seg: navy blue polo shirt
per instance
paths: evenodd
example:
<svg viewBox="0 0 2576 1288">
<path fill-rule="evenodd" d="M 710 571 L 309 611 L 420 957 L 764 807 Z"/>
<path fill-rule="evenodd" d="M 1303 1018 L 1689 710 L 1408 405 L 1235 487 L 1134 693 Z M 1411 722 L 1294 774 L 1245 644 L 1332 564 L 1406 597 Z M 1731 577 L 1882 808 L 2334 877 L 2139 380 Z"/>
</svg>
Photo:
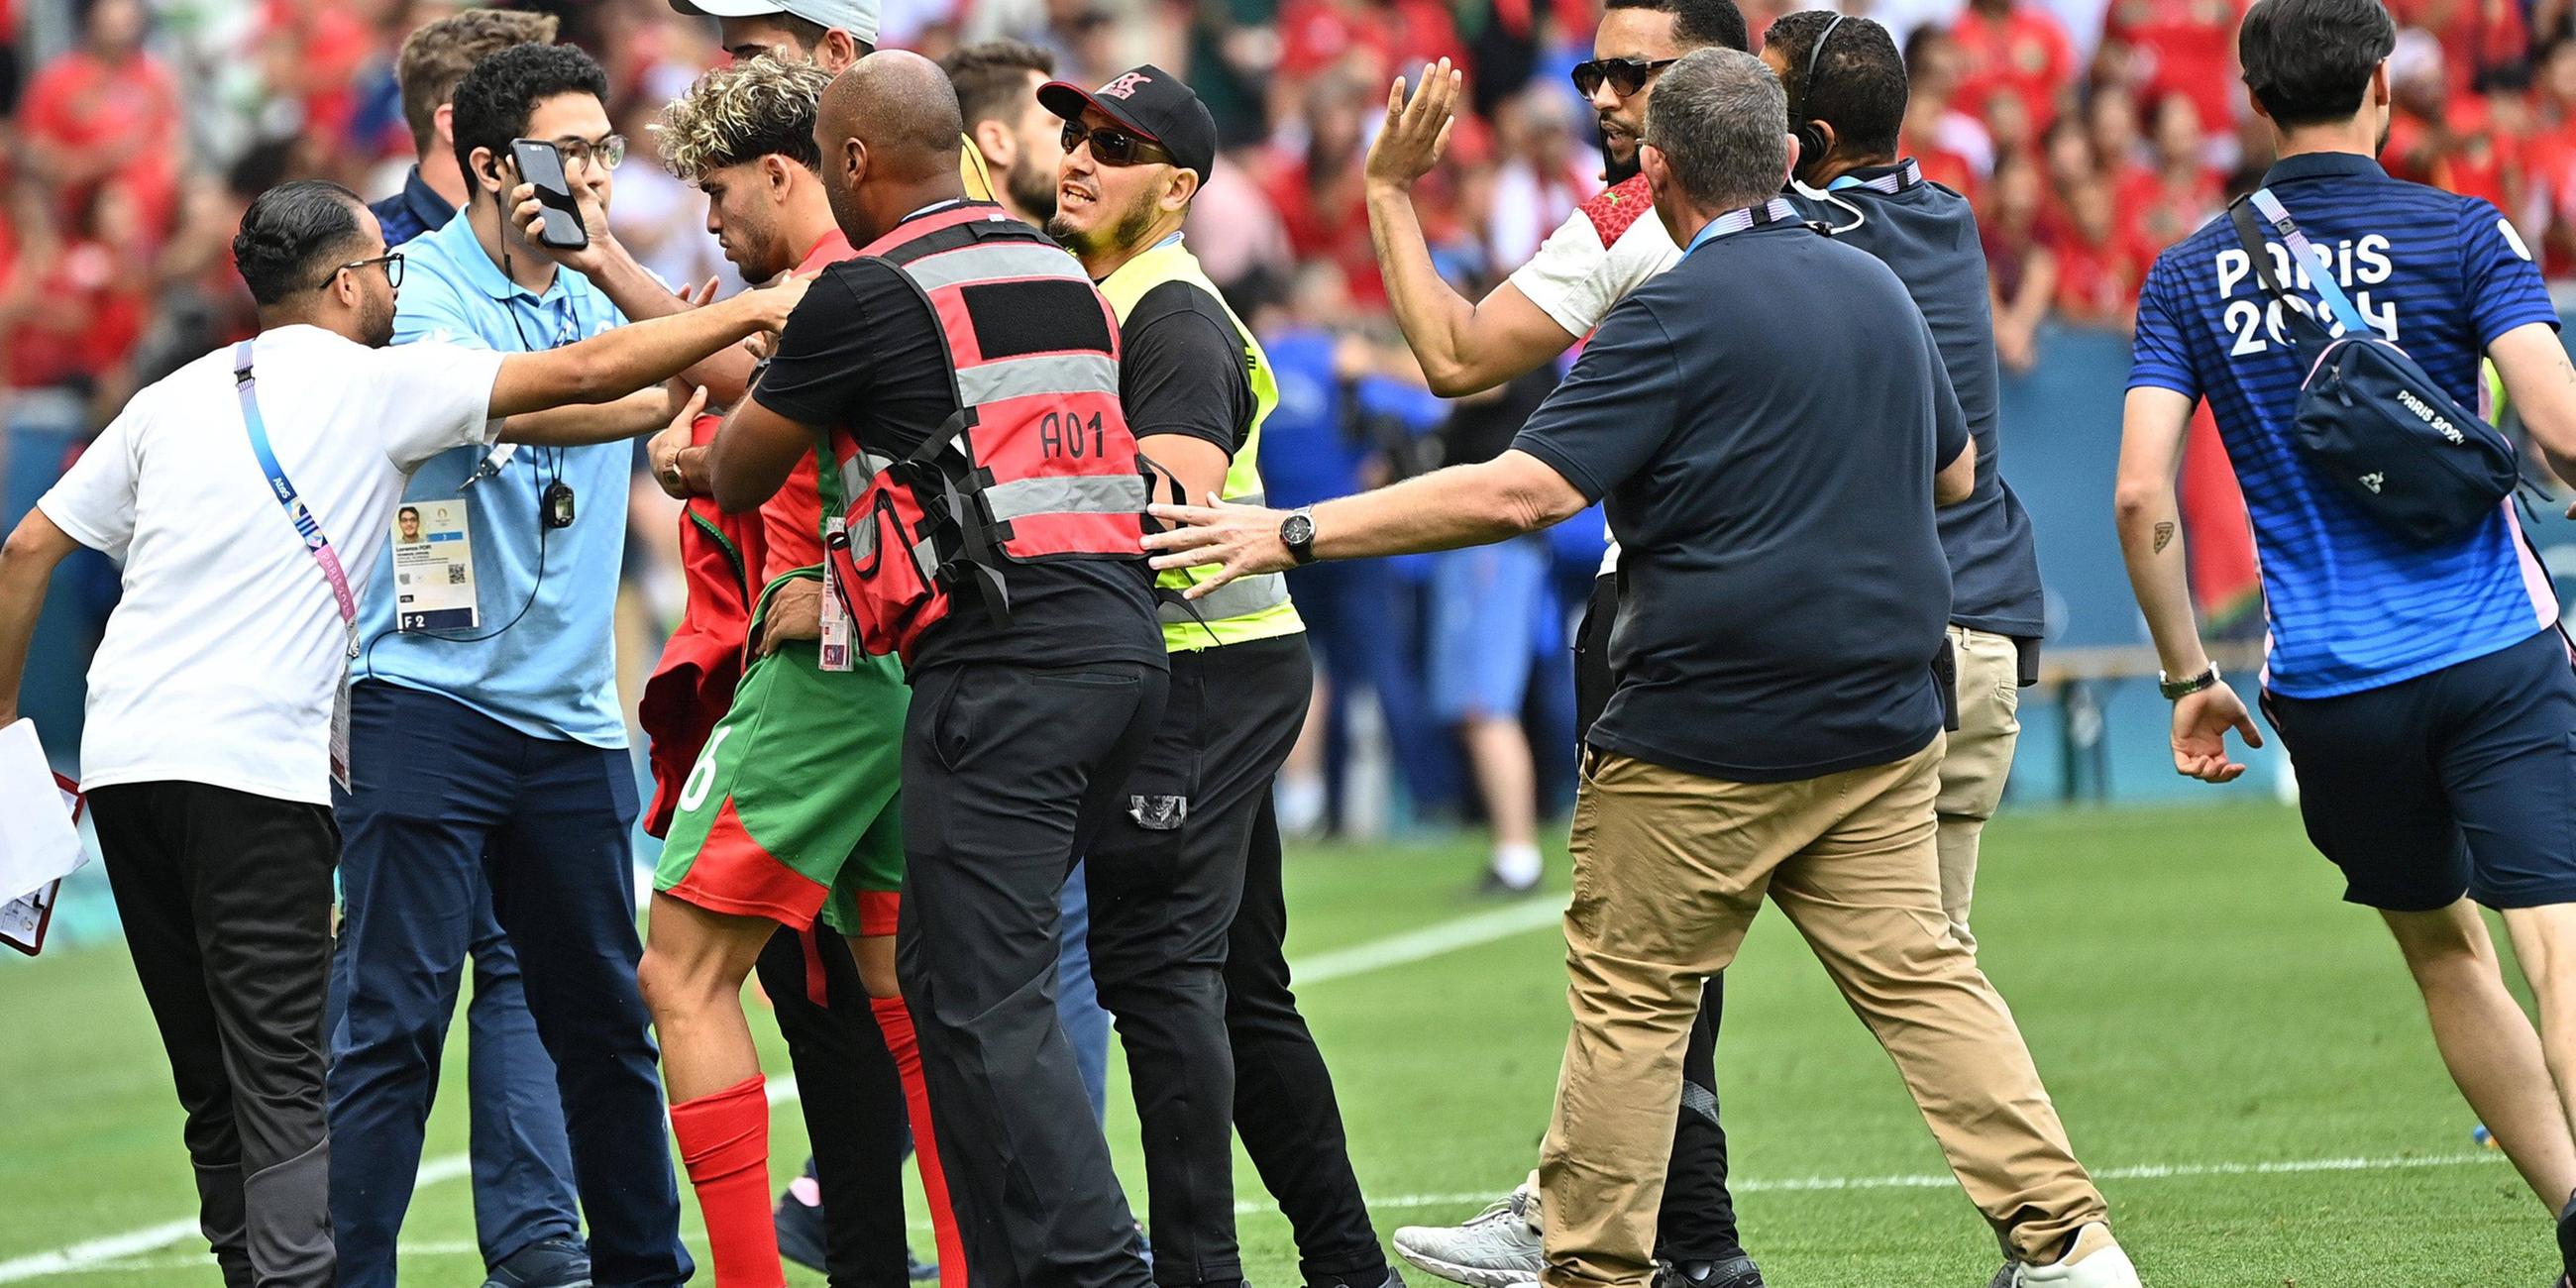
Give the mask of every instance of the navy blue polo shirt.
<svg viewBox="0 0 2576 1288">
<path fill-rule="evenodd" d="M 2470 536 L 2434 548 L 2414 545 L 2379 524 L 2297 453 L 2289 431 L 2307 363 L 2293 346 L 2278 305 L 2265 295 L 2230 220 L 2221 216 L 2159 256 L 2142 289 L 2130 384 L 2207 399 L 2245 495 L 2257 544 L 2271 637 L 2266 684 L 2288 698 L 2326 698 L 2389 685 L 2512 647 L 2557 622 L 2556 599 L 2508 501 Z M 2491 202 L 2393 179 L 2370 157 L 2319 152 L 2282 159 L 2264 180 L 2316 247 L 2332 258 L 2338 280 L 2365 320 L 2465 405 L 2478 406 L 2483 349 L 2509 330 L 2559 321 L 2529 250 Z M 2267 241 L 2279 274 L 2292 272 L 2287 248 Z M 2316 301 L 2301 269 L 2296 293 Z"/>
<path fill-rule="evenodd" d="M 1977 451 L 1974 490 L 1967 500 L 1938 510 L 1937 523 L 1954 582 L 1950 621 L 1967 628 L 2016 637 L 2040 636 L 2044 629 L 2043 593 L 2031 520 L 2000 471 L 1998 375 L 1987 264 L 1974 215 L 1966 198 L 1924 179 L 1912 163 L 1856 169 L 1832 183 L 1832 202 L 1791 194 L 1802 215 L 1833 226 L 1836 240 L 1866 251 L 1892 268 L 1929 326 Z"/>
<path fill-rule="evenodd" d="M 425 182 L 417 165 L 411 168 L 401 191 L 370 204 L 370 208 L 379 220 L 387 247 L 393 250 L 425 233 L 442 227 L 453 218 L 457 209 Z"/>
<path fill-rule="evenodd" d="M 1704 243 L 1611 309 L 1567 378 L 1513 441 L 1605 507 L 1621 553 L 1621 611 L 1609 647 L 1618 688 L 1587 740 L 1595 749 L 1739 783 L 1792 781 L 1901 760 L 1931 744 L 1943 722 L 1933 669 L 1951 607 L 1951 580 L 1934 521 L 1932 478 L 1969 440 L 1932 336 L 1895 274 L 1880 261 L 1786 218 Z"/>
</svg>

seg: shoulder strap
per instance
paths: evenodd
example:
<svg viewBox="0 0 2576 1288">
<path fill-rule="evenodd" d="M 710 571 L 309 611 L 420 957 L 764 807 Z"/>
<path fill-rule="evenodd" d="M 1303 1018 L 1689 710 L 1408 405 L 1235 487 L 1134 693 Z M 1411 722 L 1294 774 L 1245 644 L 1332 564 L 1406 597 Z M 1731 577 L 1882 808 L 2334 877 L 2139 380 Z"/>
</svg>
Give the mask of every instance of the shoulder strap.
<svg viewBox="0 0 2576 1288">
<path fill-rule="evenodd" d="M 2260 226 L 2265 221 L 2306 272 L 2306 276 L 2347 335 L 2364 336 L 2374 332 L 2335 279 L 2329 258 L 2318 251 L 2296 224 L 2278 198 L 2267 189 L 2258 189 L 2230 206 L 2230 217 L 2266 291 L 2285 302 L 2295 299 L 2274 272 Z"/>
<path fill-rule="evenodd" d="M 256 396 L 252 340 L 246 339 L 235 345 L 232 357 L 238 399 L 251 449 L 267 480 L 270 489 L 330 588 L 344 626 L 346 657 L 354 660 L 360 655 L 356 602 L 341 562 L 315 518 L 301 498 L 273 451 Z"/>
</svg>

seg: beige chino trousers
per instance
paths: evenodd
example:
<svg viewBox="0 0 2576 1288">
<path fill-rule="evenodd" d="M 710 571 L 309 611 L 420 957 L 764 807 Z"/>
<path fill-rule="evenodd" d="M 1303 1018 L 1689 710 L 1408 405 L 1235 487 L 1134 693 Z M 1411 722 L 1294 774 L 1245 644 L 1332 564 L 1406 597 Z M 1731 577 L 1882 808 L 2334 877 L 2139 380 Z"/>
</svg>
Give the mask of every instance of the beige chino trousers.
<svg viewBox="0 0 2576 1288">
<path fill-rule="evenodd" d="M 1616 756 L 1588 753 L 1571 834 L 1576 889 L 1565 919 L 1573 1021 L 1540 1171 L 1546 1221 L 1544 1279 L 1549 1288 L 1646 1285 L 1654 1274 L 1653 1237 L 1680 1090 L 1683 1047 L 1698 1005 L 1700 981 L 1729 964 L 1766 894 L 1793 921 L 1848 1001 L 1891 1056 L 1965 1191 L 2019 1258 L 2046 1261 L 2085 1223 L 2104 1220 L 2107 1206 L 2074 1155 L 2009 1010 L 1953 930 L 1944 906 L 1934 822 L 1944 745 L 1940 740 L 1899 762 L 1783 784 L 1735 784 Z"/>
</svg>

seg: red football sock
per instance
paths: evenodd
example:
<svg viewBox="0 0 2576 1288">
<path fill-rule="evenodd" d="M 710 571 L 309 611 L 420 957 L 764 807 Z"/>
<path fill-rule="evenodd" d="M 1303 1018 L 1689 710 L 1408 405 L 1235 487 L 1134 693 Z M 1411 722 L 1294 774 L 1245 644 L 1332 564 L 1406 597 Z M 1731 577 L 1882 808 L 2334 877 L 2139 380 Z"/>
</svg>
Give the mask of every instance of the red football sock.
<svg viewBox="0 0 2576 1288">
<path fill-rule="evenodd" d="M 942 1288 L 965 1288 L 967 1266 L 957 1222 L 950 1201 L 938 1150 L 916 1031 L 907 1006 L 901 997 L 870 997 L 870 1005 L 901 1079 L 936 1240 Z"/>
<path fill-rule="evenodd" d="M 717 1288 L 784 1288 L 785 1282 L 770 1203 L 767 1171 L 769 1114 L 764 1079 L 757 1074 L 730 1088 L 671 1106 L 670 1115 L 686 1171 L 699 1201 L 710 1242 Z"/>
</svg>

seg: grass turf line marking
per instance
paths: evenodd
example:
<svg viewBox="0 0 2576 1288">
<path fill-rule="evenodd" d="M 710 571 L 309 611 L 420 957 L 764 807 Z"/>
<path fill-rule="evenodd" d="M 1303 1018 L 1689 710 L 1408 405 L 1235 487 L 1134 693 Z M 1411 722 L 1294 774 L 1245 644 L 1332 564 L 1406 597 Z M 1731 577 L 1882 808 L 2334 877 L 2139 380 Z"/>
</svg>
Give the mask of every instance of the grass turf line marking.
<svg viewBox="0 0 2576 1288">
<path fill-rule="evenodd" d="M 1561 922 L 1563 905 L 1555 898 L 1540 898 L 1346 948 L 1320 953 L 1290 969 L 1299 984 L 1312 985 L 1417 962 Z M 44 1275 L 75 1273 L 128 1260 L 199 1234 L 197 1221 L 185 1220 L 157 1225 L 0 1262 L 0 1283 L 18 1282 Z M 469 1157 L 459 1154 L 428 1160 L 420 1170 L 415 1189 L 470 1175 Z M 767 1100 L 773 1106 L 798 1100 L 799 1089 L 793 1075 L 781 1075 L 767 1081 Z"/>
</svg>

